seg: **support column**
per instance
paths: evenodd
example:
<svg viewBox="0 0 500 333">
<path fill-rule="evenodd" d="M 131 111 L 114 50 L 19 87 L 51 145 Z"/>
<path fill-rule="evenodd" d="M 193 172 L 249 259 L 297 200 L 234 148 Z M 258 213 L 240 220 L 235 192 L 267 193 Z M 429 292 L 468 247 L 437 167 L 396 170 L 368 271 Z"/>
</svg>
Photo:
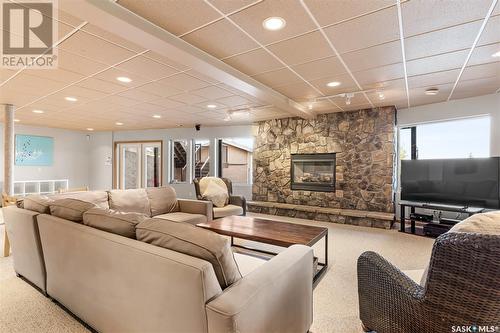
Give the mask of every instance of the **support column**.
<svg viewBox="0 0 500 333">
<path fill-rule="evenodd" d="M 14 156 L 15 152 L 14 141 L 14 106 L 10 104 L 6 104 L 4 107 L 4 167 L 3 190 L 7 195 L 13 195 L 14 191 Z"/>
</svg>

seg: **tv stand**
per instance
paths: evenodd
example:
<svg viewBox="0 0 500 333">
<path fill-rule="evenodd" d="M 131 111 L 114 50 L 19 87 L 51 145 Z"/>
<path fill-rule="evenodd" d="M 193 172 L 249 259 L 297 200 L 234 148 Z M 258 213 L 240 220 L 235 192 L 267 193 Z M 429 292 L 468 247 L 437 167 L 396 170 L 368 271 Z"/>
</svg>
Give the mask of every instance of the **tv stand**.
<svg viewBox="0 0 500 333">
<path fill-rule="evenodd" d="M 415 220 L 408 217 L 406 217 L 406 207 L 410 208 L 410 212 L 413 214 L 417 208 L 435 210 L 453 212 L 467 214 L 470 216 L 482 212 L 484 208 L 475 207 L 459 206 L 447 205 L 443 204 L 431 203 L 418 202 L 406 201 L 399 201 L 400 211 L 400 232 L 406 232 L 406 222 L 409 218 L 410 224 L 410 233 L 415 234 L 416 232 L 415 224 Z M 438 220 L 430 222 L 431 223 L 439 224 Z"/>
</svg>

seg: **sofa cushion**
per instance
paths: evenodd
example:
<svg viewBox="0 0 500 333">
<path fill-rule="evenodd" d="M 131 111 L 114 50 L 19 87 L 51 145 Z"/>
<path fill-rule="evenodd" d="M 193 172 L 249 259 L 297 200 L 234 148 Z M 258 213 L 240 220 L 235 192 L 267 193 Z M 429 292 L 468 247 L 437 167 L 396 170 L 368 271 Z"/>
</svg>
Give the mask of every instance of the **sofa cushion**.
<svg viewBox="0 0 500 333">
<path fill-rule="evenodd" d="M 133 212 L 142 213 L 151 216 L 150 206 L 147 194 L 145 189 L 130 189 L 126 190 L 109 190 L 109 208 L 115 210 L 125 212 Z"/>
<path fill-rule="evenodd" d="M 146 189 L 147 196 L 149 200 L 151 212 L 151 216 L 175 212 L 179 211 L 175 190 L 171 187 L 153 187 Z"/>
<path fill-rule="evenodd" d="M 500 235 L 500 211 L 486 212 L 488 213 L 475 214 L 453 226 L 448 232 L 471 233 L 475 233 L 496 235 Z"/>
<path fill-rule="evenodd" d="M 230 205 L 232 204 L 222 207 L 214 207 L 213 210 L 214 218 L 219 218 L 228 216 L 241 215 L 243 214 L 243 208 L 239 206 L 233 205 Z"/>
<path fill-rule="evenodd" d="M 204 200 L 208 200 L 212 202 L 214 206 L 219 207 L 224 207 L 229 201 L 229 196 L 227 186 L 221 178 L 215 177 L 204 177 L 199 180 L 200 192 Z"/>
<path fill-rule="evenodd" d="M 211 263 L 213 267 L 219 283 L 222 289 L 226 288 L 241 278 L 241 274 L 235 261 L 229 240 L 213 232 L 199 228 L 187 223 L 172 222 L 164 219 L 153 218 L 139 223 L 136 227 L 136 236 L 138 240 L 205 260 Z"/>
<path fill-rule="evenodd" d="M 30 195 L 26 197 L 25 197 L 23 201 L 23 208 L 28 210 L 35 211 L 41 213 L 49 214 L 50 212 L 50 206 L 49 208 L 50 203 L 54 201 L 52 198 L 42 195 Z"/>
<path fill-rule="evenodd" d="M 135 228 L 137 224 L 145 220 L 150 217 L 140 213 L 128 212 L 121 212 L 97 207 L 87 210 L 83 215 L 83 224 L 102 230 L 130 238 L 136 238 L 135 232 Z"/>
<path fill-rule="evenodd" d="M 108 191 L 80 191 L 78 192 L 67 192 L 51 196 L 54 200 L 66 198 L 72 198 L 93 203 L 102 208 L 109 208 L 108 197 Z"/>
<path fill-rule="evenodd" d="M 174 213 L 169 213 L 155 216 L 155 218 L 165 219 L 170 221 L 177 222 L 183 222 L 195 225 L 199 223 L 203 223 L 207 222 L 207 218 L 205 215 L 199 214 L 195 214 L 180 212 L 172 212 Z"/>
<path fill-rule="evenodd" d="M 77 199 L 69 198 L 65 198 L 56 200 L 50 203 L 50 213 L 55 216 L 72 221 L 81 223 L 83 220 L 83 213 L 92 208 L 96 207 L 95 204 Z"/>
</svg>

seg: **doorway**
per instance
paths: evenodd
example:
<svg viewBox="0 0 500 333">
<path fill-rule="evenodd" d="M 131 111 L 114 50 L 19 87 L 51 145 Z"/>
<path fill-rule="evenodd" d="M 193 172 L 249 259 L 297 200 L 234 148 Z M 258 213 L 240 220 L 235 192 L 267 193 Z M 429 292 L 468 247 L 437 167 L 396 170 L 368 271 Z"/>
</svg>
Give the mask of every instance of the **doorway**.
<svg viewBox="0 0 500 333">
<path fill-rule="evenodd" d="M 158 187 L 162 185 L 162 161 L 163 141 L 138 141 L 136 142 L 115 142 L 114 157 L 115 163 L 113 181 L 113 187 L 120 189 L 133 189 L 149 187 Z"/>
</svg>

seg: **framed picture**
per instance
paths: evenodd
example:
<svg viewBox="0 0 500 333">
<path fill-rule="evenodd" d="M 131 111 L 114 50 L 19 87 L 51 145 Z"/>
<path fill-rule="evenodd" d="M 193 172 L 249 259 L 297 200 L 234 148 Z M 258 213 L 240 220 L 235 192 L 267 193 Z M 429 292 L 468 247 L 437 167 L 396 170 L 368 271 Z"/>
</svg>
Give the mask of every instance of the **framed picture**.
<svg viewBox="0 0 500 333">
<path fill-rule="evenodd" d="M 49 166 L 53 164 L 53 159 L 54 139 L 51 137 L 28 135 L 15 135 L 15 165 L 22 166 Z"/>
</svg>

